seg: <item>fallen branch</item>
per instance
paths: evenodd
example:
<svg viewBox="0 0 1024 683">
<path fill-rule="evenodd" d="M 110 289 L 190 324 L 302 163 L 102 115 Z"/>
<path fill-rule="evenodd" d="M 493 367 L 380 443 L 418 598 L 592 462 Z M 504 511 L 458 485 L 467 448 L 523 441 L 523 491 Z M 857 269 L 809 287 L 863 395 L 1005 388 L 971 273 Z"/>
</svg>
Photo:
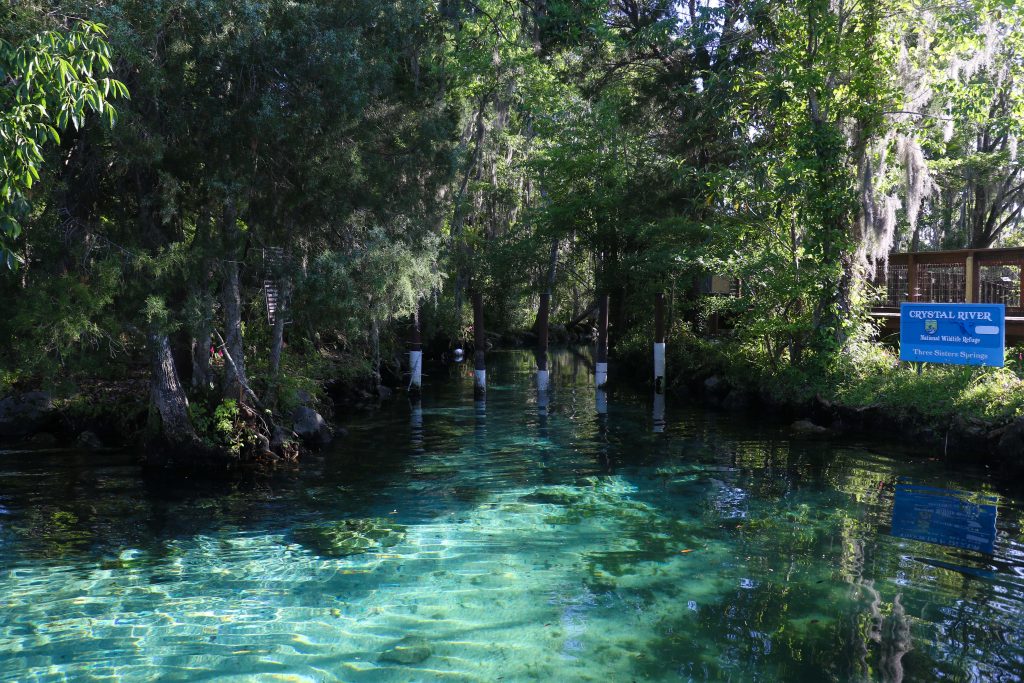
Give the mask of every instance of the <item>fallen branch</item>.
<svg viewBox="0 0 1024 683">
<path fill-rule="evenodd" d="M 598 311 L 598 303 L 594 302 L 591 306 L 585 308 L 583 313 L 578 316 L 567 324 L 567 329 L 575 327 L 584 321 L 597 315 Z"/>
<path fill-rule="evenodd" d="M 273 434 L 273 430 L 260 413 L 264 411 L 269 412 L 248 385 L 246 381 L 242 381 L 242 375 L 238 373 L 237 368 L 229 352 L 225 341 L 219 331 L 214 330 L 220 343 L 220 348 L 227 362 L 231 365 L 239 379 L 239 383 L 246 394 L 252 401 L 255 406 L 258 410 L 253 412 L 261 421 L 268 434 Z"/>
</svg>

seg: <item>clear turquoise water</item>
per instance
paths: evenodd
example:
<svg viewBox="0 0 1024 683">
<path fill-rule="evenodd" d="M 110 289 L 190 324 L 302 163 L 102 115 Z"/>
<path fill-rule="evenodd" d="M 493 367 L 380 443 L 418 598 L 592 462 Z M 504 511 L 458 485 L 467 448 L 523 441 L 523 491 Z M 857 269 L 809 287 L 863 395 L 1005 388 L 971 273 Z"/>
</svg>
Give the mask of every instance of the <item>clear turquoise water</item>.
<svg viewBox="0 0 1024 683">
<path fill-rule="evenodd" d="M 131 453 L 0 452 L 0 681 L 702 681 L 1016 681 L 1024 674 L 1024 544 L 1021 540 L 1022 498 L 1011 482 L 876 442 L 796 438 L 782 422 L 753 414 L 714 413 L 669 399 L 665 433 L 654 433 L 650 396 L 613 392 L 606 418 L 597 418 L 588 367 L 572 353 L 555 354 L 550 415 L 539 417 L 530 353 L 491 354 L 486 409 L 474 405 L 469 367 L 429 374 L 420 429 L 412 423 L 410 405 L 402 396 L 377 413 L 342 418 L 352 434 L 290 475 L 218 484 L 142 474 Z M 995 532 L 943 527 L 945 535 L 974 544 L 993 542 L 991 553 L 893 536 L 896 490 L 910 484 L 958 492 L 937 498 L 968 514 L 995 507 Z M 416 661 L 402 664 L 384 653 L 411 637 Z"/>
</svg>

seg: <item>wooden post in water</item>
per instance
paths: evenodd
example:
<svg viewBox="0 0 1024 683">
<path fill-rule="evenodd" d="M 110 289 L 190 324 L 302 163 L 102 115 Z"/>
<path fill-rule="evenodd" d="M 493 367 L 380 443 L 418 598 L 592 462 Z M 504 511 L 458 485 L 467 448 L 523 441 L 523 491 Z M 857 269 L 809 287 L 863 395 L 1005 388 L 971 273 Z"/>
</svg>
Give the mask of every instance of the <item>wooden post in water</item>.
<svg viewBox="0 0 1024 683">
<path fill-rule="evenodd" d="M 413 313 L 410 350 L 409 355 L 410 379 L 409 390 L 412 395 L 417 396 L 421 393 L 422 373 L 422 343 L 419 306 L 417 305 Z"/>
<path fill-rule="evenodd" d="M 536 360 L 537 366 L 536 379 L 538 395 L 538 414 L 541 420 L 546 420 L 549 402 L 548 340 L 549 336 L 549 313 L 551 292 L 548 288 L 541 295 L 537 321 L 537 331 L 538 339 L 536 353 Z"/>
<path fill-rule="evenodd" d="M 541 394 L 540 399 L 546 405 L 543 395 L 547 392 L 549 383 L 548 360 L 549 314 L 551 292 L 547 289 L 540 294 L 540 302 L 537 319 L 537 343 L 536 354 L 537 372 L 536 376 L 538 392 Z"/>
<path fill-rule="evenodd" d="M 665 387 L 665 373 L 666 369 L 665 358 L 666 349 L 665 336 L 664 294 L 659 293 L 655 295 L 655 334 L 653 350 L 654 376 L 655 392 L 659 394 L 663 392 Z"/>
<path fill-rule="evenodd" d="M 485 356 L 486 340 L 483 315 L 483 297 L 481 292 L 474 292 L 472 297 L 474 312 L 474 342 L 475 350 L 474 357 L 475 361 L 474 368 L 474 393 L 481 396 L 486 392 L 486 373 Z"/>
<path fill-rule="evenodd" d="M 607 382 L 608 370 L 608 331 L 609 309 L 609 295 L 605 293 L 599 296 L 598 338 L 597 345 L 595 375 L 595 383 L 598 388 L 604 388 Z"/>
<path fill-rule="evenodd" d="M 545 289 L 541 294 L 541 305 L 537 312 L 537 413 L 543 418 L 548 417 L 548 320 L 551 308 L 551 289 Z"/>
</svg>

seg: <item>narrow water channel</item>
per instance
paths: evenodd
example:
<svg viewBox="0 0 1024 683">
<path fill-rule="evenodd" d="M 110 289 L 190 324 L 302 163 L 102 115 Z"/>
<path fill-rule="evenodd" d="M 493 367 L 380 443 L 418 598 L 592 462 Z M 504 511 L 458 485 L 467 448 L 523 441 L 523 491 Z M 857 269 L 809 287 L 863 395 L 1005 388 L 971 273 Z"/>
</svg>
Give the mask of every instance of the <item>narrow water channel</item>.
<svg viewBox="0 0 1024 683">
<path fill-rule="evenodd" d="M 606 415 L 598 416 L 588 363 L 570 352 L 554 353 L 549 407 L 538 406 L 531 353 L 491 353 L 487 404 L 473 403 L 471 367 L 435 368 L 426 375 L 421 411 L 400 396 L 377 413 L 345 417 L 351 435 L 305 462 L 296 476 L 219 484 L 143 475 L 135 454 L 0 450 L 0 681 L 602 681 L 1018 681 L 1024 674 L 1024 553 L 1021 490 L 982 469 L 956 468 L 883 441 L 797 437 L 780 421 L 747 414 L 713 412 L 669 399 L 663 423 L 652 416 L 653 397 L 620 390 L 609 395 Z"/>
</svg>

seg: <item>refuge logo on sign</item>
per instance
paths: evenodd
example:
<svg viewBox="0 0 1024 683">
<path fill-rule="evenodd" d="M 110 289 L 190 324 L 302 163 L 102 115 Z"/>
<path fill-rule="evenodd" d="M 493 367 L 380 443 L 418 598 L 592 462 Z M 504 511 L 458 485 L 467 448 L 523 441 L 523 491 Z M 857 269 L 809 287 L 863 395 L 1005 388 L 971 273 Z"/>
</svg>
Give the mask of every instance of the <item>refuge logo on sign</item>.
<svg viewBox="0 0 1024 683">
<path fill-rule="evenodd" d="M 1005 305 L 999 304 L 903 303 L 901 307 L 900 332 L 900 360 L 966 365 L 1003 366 L 1005 349 Z"/>
</svg>

